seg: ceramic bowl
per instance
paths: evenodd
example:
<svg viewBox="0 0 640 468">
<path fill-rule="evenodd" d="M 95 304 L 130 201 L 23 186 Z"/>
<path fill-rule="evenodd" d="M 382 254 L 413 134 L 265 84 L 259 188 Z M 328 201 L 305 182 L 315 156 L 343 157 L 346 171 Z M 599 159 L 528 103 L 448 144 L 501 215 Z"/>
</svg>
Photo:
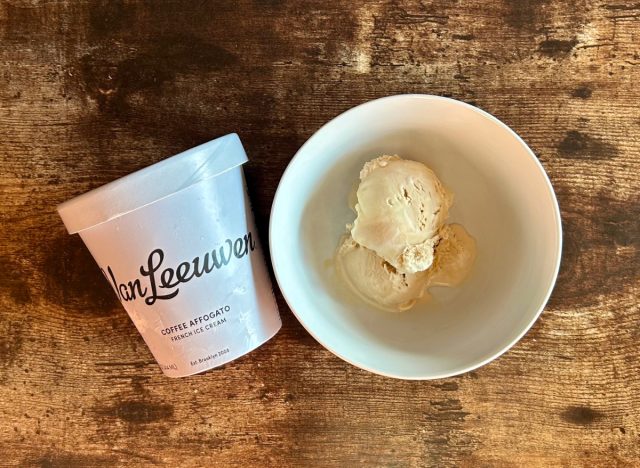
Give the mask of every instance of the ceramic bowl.
<svg viewBox="0 0 640 468">
<path fill-rule="evenodd" d="M 554 285 L 560 264 L 562 236 L 559 208 L 550 181 L 534 153 L 517 134 L 493 116 L 473 106 L 447 98 L 425 95 L 396 95 L 368 102 L 337 116 L 316 132 L 298 151 L 282 177 L 273 203 L 270 226 L 271 257 L 277 282 L 289 306 L 304 327 L 322 345 L 345 361 L 375 373 L 403 379 L 436 379 L 460 374 L 484 365 L 508 350 L 527 332 L 543 310 Z M 477 260 L 469 277 L 457 288 L 430 288 L 433 298 L 404 313 L 390 313 L 365 304 L 339 280 L 332 262 L 340 237 L 355 216 L 347 203 L 363 163 L 385 153 L 426 163 L 455 195 L 448 222 L 461 223 L 477 241 Z"/>
</svg>

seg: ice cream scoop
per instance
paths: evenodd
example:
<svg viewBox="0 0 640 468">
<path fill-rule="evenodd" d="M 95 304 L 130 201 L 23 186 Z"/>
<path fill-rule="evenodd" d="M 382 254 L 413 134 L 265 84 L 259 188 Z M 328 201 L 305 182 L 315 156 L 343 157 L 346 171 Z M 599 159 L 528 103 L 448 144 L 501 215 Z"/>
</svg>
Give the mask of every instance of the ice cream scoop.
<svg viewBox="0 0 640 468">
<path fill-rule="evenodd" d="M 423 294 L 428 273 L 424 272 L 412 273 L 402 273 L 371 250 L 355 242 L 351 236 L 347 234 L 339 247 L 336 259 L 336 266 L 341 276 L 350 287 L 365 301 L 381 308 L 395 312 L 406 310 L 412 307 Z"/>
<path fill-rule="evenodd" d="M 443 186 L 434 172 L 422 163 L 385 155 L 366 163 L 360 173 L 360 184 L 357 191 L 356 217 L 351 232 L 354 240 L 359 244 L 372 250 L 400 272 L 413 273 L 426 270 L 433 262 L 435 245 L 438 241 L 438 233 L 446 220 L 453 197 Z"/>
<path fill-rule="evenodd" d="M 460 224 L 448 224 L 443 226 L 439 233 L 440 239 L 436 248 L 435 255 L 435 260 L 428 272 L 428 276 L 427 287 L 432 286 L 457 286 L 468 276 L 476 258 L 476 242 Z"/>
</svg>

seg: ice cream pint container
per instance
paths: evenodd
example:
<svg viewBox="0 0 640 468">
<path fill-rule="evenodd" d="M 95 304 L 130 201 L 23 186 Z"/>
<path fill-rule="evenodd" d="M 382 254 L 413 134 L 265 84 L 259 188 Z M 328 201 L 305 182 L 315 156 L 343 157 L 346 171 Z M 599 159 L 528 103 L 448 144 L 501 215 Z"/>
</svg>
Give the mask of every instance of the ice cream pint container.
<svg viewBox="0 0 640 468">
<path fill-rule="evenodd" d="M 92 254 L 102 272 L 144 339 L 164 373 L 171 377 L 189 376 L 222 365 L 247 353 L 269 340 L 282 326 L 256 229 L 242 169 L 247 157 L 237 134 L 229 134 L 174 156 L 79 196 L 58 206 L 58 211 L 69 233 L 78 233 Z"/>
</svg>

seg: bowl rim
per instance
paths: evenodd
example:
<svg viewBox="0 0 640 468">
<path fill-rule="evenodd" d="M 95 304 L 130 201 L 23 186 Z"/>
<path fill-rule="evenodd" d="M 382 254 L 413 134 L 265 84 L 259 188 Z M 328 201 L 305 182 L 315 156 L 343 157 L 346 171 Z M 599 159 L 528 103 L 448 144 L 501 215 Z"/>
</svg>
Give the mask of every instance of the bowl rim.
<svg viewBox="0 0 640 468">
<path fill-rule="evenodd" d="M 555 264 L 553 274 L 543 301 L 532 318 L 513 340 L 488 357 L 476 363 L 439 374 L 417 375 L 405 375 L 398 373 L 391 373 L 372 368 L 343 355 L 327 346 L 305 322 L 303 318 L 291 304 L 278 271 L 277 260 L 271 255 L 271 261 L 277 284 L 290 310 L 305 329 L 319 344 L 339 358 L 352 365 L 369 372 L 387 377 L 404 380 L 433 380 L 447 378 L 463 374 L 477 369 L 487 364 L 501 356 L 513 347 L 532 327 L 544 310 L 555 287 L 560 268 L 563 244 L 563 234 L 560 210 L 556 195 L 548 175 L 534 152 L 516 132 L 496 117 L 480 108 L 456 99 L 436 95 L 408 93 L 404 94 L 391 95 L 367 101 L 348 109 L 332 118 L 315 131 L 297 151 L 288 164 L 280 179 L 273 200 L 270 212 L 269 231 L 269 244 L 270 254 L 273 253 L 274 237 L 274 213 L 277 209 L 279 199 L 285 197 L 282 188 L 283 182 L 292 169 L 296 161 L 311 142 L 318 138 L 320 132 L 335 121 L 364 108 L 383 101 L 408 100 L 427 100 L 444 101 L 472 111 L 495 124 L 514 137 L 523 148 L 542 176 L 552 201 L 557 239 L 557 247 L 555 253 Z"/>
</svg>

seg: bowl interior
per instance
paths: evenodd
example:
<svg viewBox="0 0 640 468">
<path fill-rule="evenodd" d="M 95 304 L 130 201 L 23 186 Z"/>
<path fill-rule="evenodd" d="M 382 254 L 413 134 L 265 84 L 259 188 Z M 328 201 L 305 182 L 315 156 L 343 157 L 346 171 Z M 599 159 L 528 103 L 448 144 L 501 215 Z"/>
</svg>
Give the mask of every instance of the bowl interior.
<svg viewBox="0 0 640 468">
<path fill-rule="evenodd" d="M 528 147 L 508 128 L 484 112 L 457 101 L 438 97 L 409 95 L 385 98 L 356 107 L 325 125 L 299 151 L 282 178 L 273 206 L 270 231 L 272 260 L 280 288 L 298 319 L 320 343 L 347 361 L 371 371 L 400 378 L 427 379 L 458 374 L 488 362 L 514 344 L 533 323 L 546 303 L 556 277 L 560 254 L 561 239 L 558 206 L 545 173 Z M 449 221 L 463 224 L 477 241 L 478 257 L 470 277 L 457 288 L 431 288 L 433 299 L 399 315 L 385 312 L 365 304 L 338 280 L 332 260 L 340 237 L 355 216 L 348 206 L 348 198 L 364 162 L 383 154 L 394 154 L 428 164 L 455 196 Z"/>
</svg>

